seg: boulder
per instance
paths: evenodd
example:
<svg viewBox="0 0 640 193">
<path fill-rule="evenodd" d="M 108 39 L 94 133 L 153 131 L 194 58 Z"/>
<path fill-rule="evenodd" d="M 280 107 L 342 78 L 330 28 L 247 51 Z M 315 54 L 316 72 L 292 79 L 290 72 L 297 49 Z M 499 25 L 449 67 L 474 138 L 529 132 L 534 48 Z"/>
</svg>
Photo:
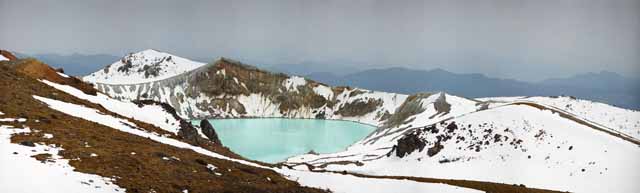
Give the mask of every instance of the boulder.
<svg viewBox="0 0 640 193">
<path fill-rule="evenodd" d="M 202 120 L 200 123 L 200 127 L 204 135 L 208 137 L 209 139 L 210 140 L 216 144 L 221 144 L 221 143 L 216 132 L 214 128 L 209 122 L 208 120 Z"/>
<path fill-rule="evenodd" d="M 182 120 L 180 120 L 180 128 L 178 132 L 178 136 L 179 136 L 188 142 L 192 144 L 198 144 L 199 139 L 200 137 L 197 131 L 191 124 L 186 121 Z"/>
<path fill-rule="evenodd" d="M 410 154 L 416 150 L 420 152 L 423 150 L 427 143 L 422 139 L 418 136 L 420 136 L 420 132 L 413 132 L 408 134 L 407 134 L 398 140 L 392 151 L 395 150 L 397 156 L 401 158 L 405 156 Z"/>
</svg>

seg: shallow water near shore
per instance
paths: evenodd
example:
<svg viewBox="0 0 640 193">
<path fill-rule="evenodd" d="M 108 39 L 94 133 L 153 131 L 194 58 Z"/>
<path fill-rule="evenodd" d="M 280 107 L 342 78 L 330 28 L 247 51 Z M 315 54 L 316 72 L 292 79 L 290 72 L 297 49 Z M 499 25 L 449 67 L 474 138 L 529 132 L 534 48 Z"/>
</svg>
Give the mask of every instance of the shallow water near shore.
<svg viewBox="0 0 640 193">
<path fill-rule="evenodd" d="M 249 159 L 270 163 L 275 163 L 283 161 L 289 157 L 304 154 L 312 150 L 318 153 L 334 153 L 343 150 L 352 144 L 363 138 L 376 129 L 376 127 L 349 121 L 311 119 L 260 118 L 254 118 L 252 119 L 210 119 L 209 121 L 215 129 L 222 143 L 233 151 Z M 192 124 L 199 124 L 199 120 L 193 120 Z"/>
</svg>

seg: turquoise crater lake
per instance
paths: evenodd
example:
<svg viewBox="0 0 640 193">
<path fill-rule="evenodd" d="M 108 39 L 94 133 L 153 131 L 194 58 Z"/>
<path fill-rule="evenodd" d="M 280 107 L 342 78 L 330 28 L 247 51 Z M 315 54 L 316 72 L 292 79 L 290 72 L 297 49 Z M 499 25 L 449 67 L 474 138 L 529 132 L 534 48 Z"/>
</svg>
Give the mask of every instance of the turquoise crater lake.
<svg viewBox="0 0 640 193">
<path fill-rule="evenodd" d="M 319 153 L 334 153 L 343 150 L 372 132 L 376 127 L 349 121 L 306 119 L 264 118 L 258 118 L 256 119 L 211 119 L 209 120 L 215 129 L 222 143 L 233 151 L 249 159 L 270 163 L 275 163 L 283 161 L 290 157 L 307 153 L 312 150 Z M 199 120 L 193 120 L 193 124 L 199 124 Z"/>
</svg>

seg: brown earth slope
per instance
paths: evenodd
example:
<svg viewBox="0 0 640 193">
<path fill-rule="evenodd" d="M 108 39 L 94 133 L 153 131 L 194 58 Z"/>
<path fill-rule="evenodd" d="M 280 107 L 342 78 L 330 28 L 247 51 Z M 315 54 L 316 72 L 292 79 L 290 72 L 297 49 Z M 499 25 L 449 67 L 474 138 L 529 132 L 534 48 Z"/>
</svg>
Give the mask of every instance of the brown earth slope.
<svg viewBox="0 0 640 193">
<path fill-rule="evenodd" d="M 66 78 L 50 72 L 51 68 L 34 60 L 18 60 L 0 63 L 0 108 L 6 117 L 15 117 L 26 118 L 28 122 L 20 123 L 16 122 L 8 124 L 18 128 L 28 127 L 41 132 L 26 133 L 14 135 L 11 139 L 12 143 L 31 142 L 38 144 L 53 145 L 64 148 L 59 154 L 73 166 L 76 171 L 104 176 L 114 177 L 116 184 L 130 192 L 180 192 L 187 189 L 191 192 L 325 192 L 317 189 L 302 187 L 297 183 L 286 179 L 274 171 L 249 166 L 225 160 L 213 158 L 188 150 L 156 142 L 149 139 L 133 135 L 99 124 L 59 112 L 36 100 L 31 96 L 35 95 L 71 103 L 78 104 L 97 109 L 106 114 L 117 116 L 98 105 L 80 99 L 43 84 L 36 79 L 47 79 L 54 82 L 80 87 L 87 94 L 94 92 L 91 87 L 72 78 Z M 161 129 L 133 120 L 143 130 L 161 132 Z M 205 167 L 212 163 L 222 175 L 216 175 Z M 53 134 L 53 138 L 47 139 L 41 136 L 45 133 Z M 47 155 L 35 156 L 39 159 L 46 159 Z M 166 160 L 162 157 L 174 157 L 178 159 Z M 101 155 L 97 157 L 89 156 L 93 153 Z M 137 152 L 133 156 L 130 152 Z"/>
</svg>

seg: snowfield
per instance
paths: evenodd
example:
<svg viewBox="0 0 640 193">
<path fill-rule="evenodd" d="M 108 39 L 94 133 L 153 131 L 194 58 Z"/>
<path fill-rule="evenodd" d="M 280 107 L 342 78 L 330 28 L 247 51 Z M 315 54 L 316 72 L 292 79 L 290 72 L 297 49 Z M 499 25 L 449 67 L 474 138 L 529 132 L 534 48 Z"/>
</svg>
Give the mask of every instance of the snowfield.
<svg viewBox="0 0 640 193">
<path fill-rule="evenodd" d="M 336 193 L 356 193 L 360 192 L 373 193 L 410 193 L 423 192 L 446 193 L 480 193 L 481 191 L 442 184 L 434 183 L 423 183 L 406 180 L 378 179 L 363 178 L 347 175 L 309 172 L 284 169 L 286 170 L 276 170 L 280 173 L 284 175 L 291 180 L 298 181 L 301 185 L 323 189 L 329 189 Z"/>
<path fill-rule="evenodd" d="M 124 84 L 129 84 L 149 82 L 165 79 L 194 69 L 203 65 L 206 63 L 197 62 L 166 53 L 150 49 L 139 52 L 130 54 L 118 61 L 106 67 L 102 70 L 93 73 L 83 78 L 84 81 L 95 83 Z"/>
<path fill-rule="evenodd" d="M 562 97 L 504 97 L 482 98 L 477 100 L 490 101 L 497 105 L 504 103 L 525 102 L 532 102 L 549 106 L 565 111 L 577 117 L 594 122 L 609 129 L 621 132 L 640 140 L 640 111 L 625 109 L 613 106 L 607 104 L 561 96 Z"/>
<path fill-rule="evenodd" d="M 10 139 L 12 135 L 25 132 L 32 132 L 31 128 L 14 128 L 10 126 L 0 125 L 0 166 L 0 188 L 1 192 L 22 193 L 49 192 L 87 192 L 106 193 L 125 192 L 125 190 L 112 183 L 112 179 L 90 174 L 75 172 L 73 167 L 68 164 L 68 160 L 62 159 L 57 155 L 63 148 L 52 146 L 46 146 L 38 144 L 34 147 L 29 147 L 11 143 Z M 43 163 L 30 156 L 45 153 L 52 154 L 52 160 Z"/>
</svg>

